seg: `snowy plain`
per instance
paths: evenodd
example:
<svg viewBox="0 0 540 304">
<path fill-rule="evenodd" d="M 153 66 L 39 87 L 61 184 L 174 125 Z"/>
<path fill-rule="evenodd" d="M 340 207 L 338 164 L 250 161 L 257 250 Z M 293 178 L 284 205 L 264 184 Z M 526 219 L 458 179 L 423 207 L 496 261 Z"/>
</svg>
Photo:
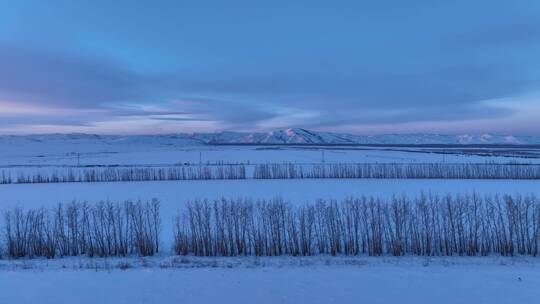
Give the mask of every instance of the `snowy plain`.
<svg viewBox="0 0 540 304">
<path fill-rule="evenodd" d="M 331 200 L 342 200 L 349 197 L 359 198 L 363 196 L 370 197 L 390 198 L 396 196 L 418 197 L 423 193 L 443 196 L 447 194 L 455 195 L 459 194 L 500 195 L 526 195 L 533 194 L 540 198 L 540 182 L 532 180 L 447 180 L 383 179 L 299 179 L 297 180 L 221 180 L 199 181 L 161 181 L 139 182 L 89 183 L 78 183 L 20 184 L 0 185 L 0 199 L 3 208 L 21 207 L 28 208 L 54 207 L 58 203 L 82 202 L 95 203 L 102 201 L 120 202 L 141 200 L 149 201 L 155 198 L 160 199 L 163 222 L 163 230 L 162 235 L 164 240 L 171 240 L 173 232 L 173 218 L 187 203 L 197 200 L 233 199 L 244 198 L 256 200 L 261 199 L 269 200 L 279 197 L 292 204 L 315 203 L 318 199 Z M 171 244 L 165 241 L 164 247 L 170 248 Z"/>
<path fill-rule="evenodd" d="M 171 267 L 167 250 L 164 255 L 143 260 L 136 257 L 117 259 L 66 258 L 52 261 L 40 260 L 0 260 L 0 303 L 49 303 L 272 303 L 537 303 L 540 296 L 540 260 L 536 258 L 506 258 L 498 257 L 476 258 L 453 257 L 449 258 L 378 258 L 356 257 L 272 258 L 257 260 L 239 260 L 234 258 L 181 260 Z M 51 170 L 67 166 L 170 166 L 178 164 L 219 163 L 318 163 L 322 162 L 433 163 L 540 163 L 539 150 L 526 148 L 451 148 L 385 147 L 209 146 L 188 142 L 135 140 L 111 142 L 86 137 L 69 140 L 60 138 L 35 141 L 17 139 L 0 139 L 0 169 L 15 172 L 27 170 Z M 18 206 L 25 208 L 51 207 L 57 203 L 141 200 L 160 199 L 163 219 L 162 240 L 170 239 L 172 232 L 172 218 L 187 202 L 199 199 L 239 198 L 268 199 L 279 197 L 294 204 L 310 203 L 318 199 L 337 199 L 365 196 L 387 197 L 404 195 L 415 197 L 422 193 L 445 194 L 517 195 L 540 194 L 540 180 L 430 180 L 318 179 L 314 180 L 231 180 L 42 184 L 20 184 L 0 185 L 0 209 Z"/>
<path fill-rule="evenodd" d="M 50 136 L 42 138 L 26 137 L 0 138 L 0 177 L 7 176 L 14 179 L 18 177 L 61 175 L 65 176 L 73 172 L 83 172 L 87 170 L 95 170 L 99 172 L 111 168 L 116 169 L 177 168 L 186 166 L 197 169 L 199 165 L 243 164 L 250 179 L 255 165 L 274 163 L 279 164 L 294 164 L 308 168 L 314 165 L 377 163 L 382 164 L 411 164 L 434 163 L 457 164 L 469 163 L 480 164 L 492 163 L 503 164 L 540 164 L 540 149 L 536 147 L 521 147 L 517 146 L 501 147 L 468 147 L 454 146 L 450 147 L 356 146 L 338 146 L 310 145 L 306 146 L 276 145 L 246 145 L 226 146 L 205 145 L 195 142 L 166 137 L 159 138 L 135 137 L 122 138 L 114 140 L 106 140 L 100 137 L 77 136 L 73 137 Z"/>
<path fill-rule="evenodd" d="M 152 257 L 144 262 L 124 259 L 95 260 L 91 263 L 71 260 L 49 262 L 43 261 L 19 263 L 18 268 L 0 263 L 0 303 L 36 303 L 36 299 L 45 304 L 72 303 L 88 304 L 101 303 L 116 303 L 120 304 L 145 303 L 269 303 L 342 303 L 449 303 L 530 304 L 537 303 L 540 296 L 540 262 L 536 259 L 518 258 L 353 258 L 320 257 L 316 258 L 271 258 L 249 259 L 181 258 L 176 262 Z"/>
<path fill-rule="evenodd" d="M 285 163 L 320 163 L 324 157 L 325 162 L 353 162 L 360 163 L 369 162 L 392 163 L 443 162 L 456 163 L 471 162 L 482 163 L 487 162 L 506 163 L 510 162 L 529 163 L 540 163 L 540 151 L 539 147 L 501 146 L 486 147 L 456 146 L 449 147 L 381 146 L 282 145 L 204 145 L 196 141 L 173 137 L 147 137 L 105 138 L 90 135 L 56 136 L 51 135 L 38 137 L 0 137 L 0 167 L 26 166 L 127 165 L 168 165 L 188 163 L 194 164 L 203 163 Z"/>
</svg>

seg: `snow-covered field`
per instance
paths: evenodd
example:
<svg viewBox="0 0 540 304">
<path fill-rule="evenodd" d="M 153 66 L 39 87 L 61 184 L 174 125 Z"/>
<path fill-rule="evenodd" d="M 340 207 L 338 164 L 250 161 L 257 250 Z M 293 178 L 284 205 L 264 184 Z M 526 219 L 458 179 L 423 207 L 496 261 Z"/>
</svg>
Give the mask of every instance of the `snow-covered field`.
<svg viewBox="0 0 540 304">
<path fill-rule="evenodd" d="M 0 260 L 0 303 L 60 303 L 351 303 L 537 303 L 540 296 L 540 259 L 531 257 L 509 258 L 412 258 L 321 257 L 303 258 L 235 258 L 205 259 L 168 257 L 167 249 L 163 256 L 149 258 L 105 259 L 73 258 L 54 260 Z M 464 148 L 285 146 L 207 146 L 190 140 L 170 138 L 133 138 L 114 141 L 88 137 L 67 138 L 59 136 L 40 140 L 0 138 L 0 169 L 16 173 L 27 170 L 52 170 L 69 166 L 170 166 L 179 164 L 220 163 L 262 164 L 267 163 L 365 163 L 488 163 L 540 163 L 540 150 L 532 148 Z M 349 197 L 371 196 L 388 198 L 394 195 L 419 196 L 422 192 L 440 195 L 477 193 L 483 195 L 510 194 L 534 194 L 540 197 L 540 180 L 404 180 L 384 179 L 250 180 L 237 180 L 32 184 L 0 185 L 0 210 L 16 206 L 27 208 L 50 207 L 57 203 L 140 200 L 160 199 L 163 220 L 162 240 L 171 240 L 173 217 L 187 202 L 200 199 L 238 198 L 269 199 L 279 197 L 294 204 L 308 203 L 320 199 L 343 199 Z M 166 242 L 163 248 L 171 248 Z"/>
<path fill-rule="evenodd" d="M 450 147 L 386 146 L 292 146 L 288 145 L 224 146 L 207 145 L 183 138 L 171 137 L 134 137 L 106 138 L 83 135 L 57 136 L 0 138 L 0 182 L 31 179 L 38 177 L 61 178 L 74 175 L 83 176 L 91 171 L 99 173 L 111 168 L 115 170 L 176 169 L 181 167 L 196 171 L 203 165 L 211 169 L 218 169 L 212 165 L 229 164 L 241 164 L 246 170 L 246 177 L 251 179 L 256 165 L 273 163 L 280 164 L 290 163 L 295 164 L 307 172 L 317 165 L 377 163 L 382 164 L 413 164 L 432 163 L 459 164 L 469 163 L 480 164 L 492 163 L 503 164 L 540 164 L 540 148 L 512 146 L 506 147 L 466 147 L 454 146 Z"/>
<path fill-rule="evenodd" d="M 205 145 L 179 138 L 163 137 L 154 138 L 142 137 L 131 137 L 107 140 L 99 137 L 79 136 L 66 137 L 58 136 L 36 138 L 32 137 L 0 138 L 0 167 L 26 166 L 129 165 L 160 165 L 211 163 L 282 163 L 286 162 L 299 163 L 320 163 L 323 159 L 327 162 L 357 162 L 401 163 L 420 162 L 472 162 L 481 163 L 490 162 L 505 163 L 509 162 L 532 163 L 540 163 L 540 152 L 539 148 L 501 147 L 484 148 L 464 147 L 405 147 L 333 146 L 287 146 L 283 145 L 233 146 L 219 146 Z"/>
<path fill-rule="evenodd" d="M 161 199 L 163 214 L 172 214 L 185 203 L 197 199 L 241 198 L 266 199 L 280 197 L 292 203 L 300 203 L 313 202 L 318 199 L 343 199 L 347 197 L 358 197 L 365 196 L 386 197 L 405 195 L 411 197 L 419 196 L 422 192 L 442 195 L 449 194 L 471 194 L 475 192 L 479 194 L 535 194 L 540 196 L 540 182 L 528 180 L 398 180 L 391 179 L 379 180 L 374 179 L 352 180 L 329 179 L 325 180 L 299 179 L 301 180 L 232 180 L 186 181 L 128 182 L 102 183 L 30 184 L 22 184 L 0 185 L 0 199 L 4 206 L 21 205 L 27 207 L 51 206 L 59 202 L 83 201 L 92 202 L 104 201 L 147 200 L 154 198 Z"/>
<path fill-rule="evenodd" d="M 179 258 L 152 258 L 144 260 L 112 259 L 91 261 L 72 259 L 51 261 L 19 262 L 15 267 L 13 263 L 0 262 L 0 303 L 36 303 L 37 299 L 43 304 L 74 303 L 86 304 L 105 303 L 125 304 L 142 303 L 286 303 L 445 303 L 534 304 L 540 297 L 540 262 L 534 258 L 358 258 L 321 257 L 313 258 L 243 258 L 213 259 Z"/>
<path fill-rule="evenodd" d="M 334 179 L 301 179 L 297 180 L 223 180 L 199 181 L 118 182 L 110 183 L 21 184 L 0 185 L 0 205 L 5 208 L 19 206 L 27 208 L 53 207 L 58 203 L 68 203 L 73 201 L 95 203 L 101 201 L 122 202 L 128 200 L 138 200 L 149 201 L 155 198 L 160 199 L 163 222 L 163 240 L 172 240 L 173 226 L 173 218 L 186 203 L 203 199 L 210 200 L 224 198 L 230 199 L 243 198 L 270 200 L 279 197 L 293 204 L 314 203 L 317 199 L 333 200 L 342 200 L 348 197 L 356 197 L 369 196 L 385 198 L 396 196 L 418 197 L 423 193 L 430 193 L 440 195 L 453 194 L 504 195 L 533 194 L 540 197 L 540 182 L 528 180 L 436 180 L 354 179 L 350 180 Z M 170 248 L 171 244 L 165 242 L 164 247 Z"/>
</svg>

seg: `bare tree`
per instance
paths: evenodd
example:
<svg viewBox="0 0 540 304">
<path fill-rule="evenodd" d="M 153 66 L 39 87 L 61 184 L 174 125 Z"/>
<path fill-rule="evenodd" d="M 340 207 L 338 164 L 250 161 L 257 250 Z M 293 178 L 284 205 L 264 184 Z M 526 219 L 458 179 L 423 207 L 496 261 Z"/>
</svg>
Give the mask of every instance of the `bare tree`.
<svg viewBox="0 0 540 304">
<path fill-rule="evenodd" d="M 188 203 L 186 208 L 179 213 L 175 220 L 174 250 L 176 254 L 191 254 L 204 256 L 277 255 L 369 255 L 468 256 L 499 254 L 504 255 L 537 255 L 540 227 L 540 201 L 533 196 L 481 197 L 477 194 L 440 197 L 436 195 L 423 194 L 413 199 L 404 196 L 385 199 L 371 197 L 349 198 L 341 202 L 320 200 L 314 204 L 292 205 L 279 198 L 270 201 L 262 200 L 255 202 L 251 200 L 217 200 L 212 204 L 205 200 Z"/>
</svg>

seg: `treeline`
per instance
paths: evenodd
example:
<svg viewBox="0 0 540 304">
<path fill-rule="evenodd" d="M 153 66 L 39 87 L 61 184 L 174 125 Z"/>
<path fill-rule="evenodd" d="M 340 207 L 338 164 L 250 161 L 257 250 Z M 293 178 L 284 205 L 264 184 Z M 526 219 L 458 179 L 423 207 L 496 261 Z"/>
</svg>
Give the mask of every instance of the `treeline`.
<svg viewBox="0 0 540 304">
<path fill-rule="evenodd" d="M 192 180 L 200 180 L 225 179 L 229 180 L 246 178 L 246 169 L 244 165 L 226 165 L 204 166 L 187 166 L 180 166 L 161 168 L 148 167 L 126 168 L 93 168 L 67 169 L 62 171 L 58 171 L 30 173 L 20 173 L 13 175 L 8 172 L 3 171 L 0 175 L 0 184 L 5 184 L 52 183 L 96 182 L 119 182 L 142 181 Z"/>
<path fill-rule="evenodd" d="M 408 164 L 386 163 L 358 163 L 356 164 L 325 164 L 309 165 L 287 164 L 270 164 L 256 165 L 253 174 L 253 179 L 305 179 L 309 178 L 318 179 L 326 178 L 359 179 L 369 178 L 376 179 L 540 179 L 540 165 L 524 164 L 507 164 L 487 163 L 483 164 L 471 163 L 412 163 Z"/>
<path fill-rule="evenodd" d="M 31 172 L 13 174 L 9 171 L 0 171 L 0 184 L 96 182 L 164 181 L 171 180 L 241 180 L 250 178 L 255 179 L 325 179 L 329 178 L 352 179 L 504 179 L 540 179 L 540 165 L 526 164 L 504 164 L 488 163 L 484 164 L 460 163 L 449 164 L 445 163 L 418 163 L 408 164 L 386 163 L 360 163 L 356 164 L 273 164 L 249 165 L 237 164 L 196 166 L 188 165 L 169 167 L 152 167 L 120 168 L 116 167 L 96 168 L 81 168 L 30 173 Z"/>
<path fill-rule="evenodd" d="M 2 223 L 2 240 L 0 248 L 8 258 L 28 258 L 41 257 L 50 258 L 85 255 L 92 257 L 126 256 L 131 255 L 148 256 L 159 252 L 159 235 L 161 231 L 161 220 L 159 212 L 160 202 L 155 199 L 149 202 L 129 202 L 122 203 L 103 202 L 93 205 L 81 203 L 59 204 L 51 209 L 42 208 L 40 209 L 24 210 L 18 207 L 5 211 Z"/>
<path fill-rule="evenodd" d="M 292 205 L 280 199 L 269 201 L 234 200 L 198 201 L 188 204 L 183 212 L 176 217 L 175 226 L 174 252 L 179 255 L 216 256 L 273 256 L 288 255 L 295 256 L 330 255 L 366 255 L 373 256 L 390 255 L 441 256 L 538 255 L 540 231 L 540 201 L 534 196 L 509 196 L 481 197 L 477 195 L 440 197 L 429 195 L 423 195 L 416 199 L 397 197 L 390 200 L 364 197 L 347 199 L 341 202 L 320 200 L 316 203 L 299 206 Z"/>
<path fill-rule="evenodd" d="M 249 199 L 202 201 L 190 202 L 183 206 L 174 220 L 173 237 L 170 241 L 174 255 L 217 256 L 312 256 L 316 255 L 379 256 L 483 256 L 496 255 L 509 256 L 520 255 L 537 256 L 540 248 L 540 200 L 533 196 L 481 196 L 473 194 L 451 196 L 422 195 L 417 198 L 397 197 L 385 199 L 371 197 L 349 198 L 339 202 L 320 200 L 314 203 L 299 205 L 291 204 L 281 199 L 253 201 Z M 15 258 L 56 258 L 69 256 L 114 257 L 133 255 L 150 256 L 162 251 L 160 237 L 162 224 L 159 201 L 155 199 L 148 202 L 128 202 L 121 203 L 103 202 L 96 204 L 79 203 L 59 204 L 52 208 L 29 209 L 13 208 L 4 211 L 0 224 L 0 257 Z"/>
</svg>

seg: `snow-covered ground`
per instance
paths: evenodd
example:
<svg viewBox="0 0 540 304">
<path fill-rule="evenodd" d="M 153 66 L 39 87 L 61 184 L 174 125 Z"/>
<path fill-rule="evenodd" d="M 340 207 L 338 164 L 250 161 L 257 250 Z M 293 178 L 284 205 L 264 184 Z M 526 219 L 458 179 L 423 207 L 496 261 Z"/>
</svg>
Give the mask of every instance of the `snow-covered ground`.
<svg viewBox="0 0 540 304">
<path fill-rule="evenodd" d="M 239 258 L 207 259 L 168 257 L 170 244 L 163 244 L 166 249 L 161 256 L 142 260 L 137 258 L 108 259 L 73 258 L 54 260 L 0 260 L 0 303 L 68 303 L 372 303 L 537 303 L 540 296 L 540 260 L 536 258 L 438 258 L 430 259 L 406 257 L 397 258 L 335 257 L 289 258 Z M 464 148 L 284 146 L 209 146 L 191 138 L 169 136 L 155 137 L 123 137 L 59 136 L 17 138 L 7 137 L 0 138 L 0 171 L 21 172 L 36 170 L 54 170 L 68 166 L 169 166 L 188 163 L 307 163 L 373 163 L 419 163 L 423 162 L 474 163 L 498 162 L 540 163 L 540 150 L 533 148 Z M 439 195 L 477 193 L 483 195 L 507 194 L 540 195 L 540 180 L 374 180 L 370 179 L 284 180 L 237 180 L 86 183 L 0 185 L 0 210 L 17 205 L 26 208 L 49 207 L 59 202 L 84 201 L 90 202 L 160 199 L 163 222 L 162 242 L 171 240 L 173 216 L 186 202 L 198 199 L 238 198 L 269 199 L 280 197 L 294 204 L 312 202 L 318 199 L 343 199 L 347 197 L 405 195 L 412 197 L 428 192 Z"/>
<path fill-rule="evenodd" d="M 0 140 L 0 176 L 21 177 L 56 174 L 66 177 L 72 170 L 81 171 L 104 166 L 118 168 L 169 168 L 181 165 L 190 165 L 195 169 L 200 164 L 245 164 L 249 177 L 255 164 L 280 163 L 295 163 L 308 168 L 315 164 L 352 163 L 511 163 L 540 164 L 540 150 L 530 149 L 509 149 L 495 148 L 469 149 L 447 148 L 423 148 L 411 147 L 407 148 L 375 147 L 342 147 L 256 146 L 222 146 L 166 144 L 153 142 L 105 142 L 96 140 L 57 142 L 22 142 L 16 141 L 12 143 Z"/>
<path fill-rule="evenodd" d="M 325 180 L 302 179 L 298 180 L 223 180 L 189 181 L 127 182 L 101 183 L 31 184 L 22 184 L 0 185 L 0 205 L 9 205 L 18 204 L 29 207 L 49 206 L 61 202 L 82 201 L 95 202 L 103 200 L 119 201 L 157 198 L 161 200 L 164 211 L 172 210 L 189 201 L 197 199 L 241 198 L 270 199 L 278 196 L 292 203 L 312 202 L 318 199 L 342 199 L 350 196 L 355 197 L 367 196 L 386 197 L 405 194 L 411 197 L 417 196 L 422 192 L 438 194 L 463 194 L 475 192 L 479 194 L 528 194 L 533 193 L 540 196 L 540 182 L 532 180 L 438 180 L 364 179 L 360 180 L 348 179 L 331 179 Z"/>
<path fill-rule="evenodd" d="M 536 148 L 515 146 L 506 148 L 498 147 L 484 148 L 464 147 L 423 147 L 412 147 L 306 146 L 222 146 L 204 145 L 197 141 L 176 136 L 146 137 L 102 137 L 86 135 L 60 136 L 51 136 L 37 137 L 0 137 L 0 167 L 18 166 L 113 165 L 166 165 L 203 162 L 248 163 L 266 163 L 271 162 L 320 163 L 323 159 L 327 162 L 383 162 L 387 163 L 404 162 L 509 162 L 536 163 L 540 162 L 540 150 Z"/>
<path fill-rule="evenodd" d="M 329 257 L 307 258 L 243 258 L 201 259 L 176 257 L 157 260 L 134 261 L 127 259 L 89 260 L 73 259 L 31 262 L 0 262 L 0 303 L 41 303 L 45 304 L 72 303 L 86 304 L 105 303 L 125 304 L 142 303 L 269 303 L 340 303 L 452 303 L 527 304 L 537 303 L 540 296 L 540 260 L 533 258 L 359 258 Z"/>
<path fill-rule="evenodd" d="M 476 193 L 481 195 L 530 194 L 540 195 L 540 182 L 532 180 L 441 180 L 351 179 L 329 179 L 325 180 L 301 179 L 297 180 L 233 180 L 187 181 L 131 182 L 96 183 L 34 184 L 22 184 L 0 185 L 0 209 L 18 206 L 29 208 L 51 207 L 60 202 L 67 203 L 74 201 L 93 203 L 103 201 L 150 200 L 157 197 L 161 202 L 161 211 L 163 219 L 163 240 L 172 240 L 172 219 L 187 202 L 199 199 L 241 198 L 264 199 L 270 200 L 278 196 L 293 204 L 313 203 L 318 199 L 332 199 L 341 200 L 348 197 L 370 196 L 388 198 L 403 195 L 410 197 L 417 197 L 423 192 L 441 195 L 450 194 L 469 194 Z"/>
<path fill-rule="evenodd" d="M 68 146 L 59 152 L 60 148 L 42 149 L 38 147 L 31 147 L 27 149 L 10 153 L 7 148 L 0 152 L 0 166 L 4 167 L 15 166 L 75 166 L 80 164 L 84 166 L 101 165 L 169 165 L 189 163 L 197 164 L 201 161 L 205 163 L 218 163 L 216 162 L 253 164 L 266 163 L 320 163 L 324 157 L 325 162 L 386 163 L 450 162 L 474 162 L 478 163 L 491 162 L 506 163 L 510 162 L 533 163 L 540 163 L 538 158 L 505 157 L 497 156 L 481 156 L 474 154 L 464 154 L 460 151 L 426 151 L 422 149 L 414 148 L 403 150 L 388 148 L 356 148 L 346 147 L 342 148 L 328 147 L 264 147 L 246 146 L 240 147 L 210 146 L 174 148 L 168 147 L 136 147 L 132 150 L 123 150 L 118 147 L 94 147 L 90 149 Z M 444 152 L 452 154 L 434 153 Z"/>
</svg>

